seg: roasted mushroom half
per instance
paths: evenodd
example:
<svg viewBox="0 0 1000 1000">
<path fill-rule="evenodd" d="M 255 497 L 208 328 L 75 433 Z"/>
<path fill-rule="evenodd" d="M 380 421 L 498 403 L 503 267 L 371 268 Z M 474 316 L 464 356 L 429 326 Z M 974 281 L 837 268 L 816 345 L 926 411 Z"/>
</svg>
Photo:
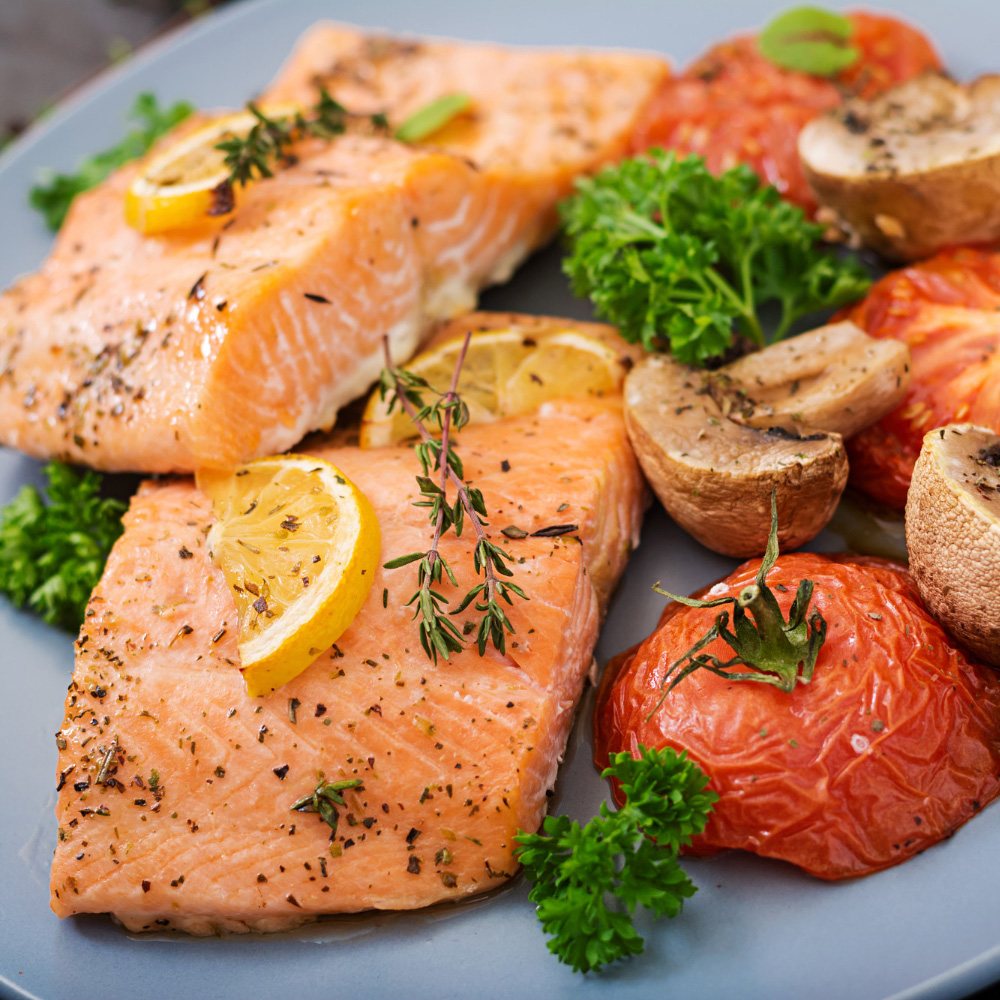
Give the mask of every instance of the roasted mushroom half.
<svg viewBox="0 0 1000 1000">
<path fill-rule="evenodd" d="M 1000 667 L 1000 434 L 971 424 L 955 424 L 926 434 L 909 489 L 906 510 L 906 534 L 911 570 L 926 606 L 957 641 L 982 660 Z"/>
<path fill-rule="evenodd" d="M 628 374 L 625 384 L 625 416 L 630 437 L 646 476 L 669 514 L 705 546 L 729 556 L 748 557 L 764 552 L 770 525 L 770 494 L 777 489 L 779 541 L 783 548 L 798 547 L 813 538 L 830 519 L 845 485 L 848 468 L 842 437 L 877 419 L 900 401 L 909 382 L 909 349 L 901 342 L 871 339 L 853 324 L 842 322 L 770 347 L 712 373 L 689 368 L 664 355 L 649 356 Z"/>
<path fill-rule="evenodd" d="M 1000 76 L 986 75 L 963 86 L 938 73 L 925 73 L 869 101 L 854 99 L 805 126 L 799 137 L 799 152 L 805 174 L 820 204 L 829 207 L 859 240 L 892 260 L 908 261 L 925 257 L 948 245 L 994 240 L 1000 237 Z"/>
</svg>

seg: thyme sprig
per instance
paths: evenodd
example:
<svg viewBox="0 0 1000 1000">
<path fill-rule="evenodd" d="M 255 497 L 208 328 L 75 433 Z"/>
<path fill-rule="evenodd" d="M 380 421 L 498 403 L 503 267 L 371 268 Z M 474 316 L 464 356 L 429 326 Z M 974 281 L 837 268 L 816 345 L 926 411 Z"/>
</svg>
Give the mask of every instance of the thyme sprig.
<svg viewBox="0 0 1000 1000">
<path fill-rule="evenodd" d="M 331 841 L 335 836 L 339 818 L 337 807 L 347 805 L 341 793 L 346 790 L 362 788 L 362 779 L 349 779 L 335 782 L 320 781 L 313 792 L 307 794 L 293 803 L 290 809 L 299 812 L 318 813 L 320 817 L 331 829 Z"/>
<path fill-rule="evenodd" d="M 388 134 L 388 122 L 384 114 L 358 114 L 350 112 L 321 87 L 319 99 L 307 115 L 297 111 L 294 115 L 270 116 L 251 101 L 246 109 L 254 115 L 256 122 L 245 136 L 234 135 L 216 144 L 216 148 L 224 153 L 224 164 L 231 172 L 226 184 L 244 186 L 257 177 L 273 177 L 276 165 L 291 163 L 290 149 L 295 143 L 307 137 L 329 139 L 345 133 L 351 124 L 356 124 L 378 134 Z"/>
<path fill-rule="evenodd" d="M 422 649 L 435 664 L 439 654 L 445 659 L 463 648 L 463 635 L 451 619 L 472 605 L 481 615 L 475 641 L 481 657 L 489 643 L 503 655 L 506 649 L 506 634 L 515 632 L 500 601 L 512 606 L 511 595 L 528 600 L 523 590 L 507 578 L 514 576 L 506 564 L 510 556 L 486 537 L 487 510 L 481 491 L 464 483 L 464 468 L 450 437 L 468 423 L 470 411 L 458 392 L 458 382 L 471 336 L 469 331 L 461 347 L 447 392 L 439 394 L 423 377 L 393 365 L 387 337 L 383 340 L 386 364 L 380 376 L 379 390 L 382 400 L 388 399 L 388 413 L 392 415 L 397 404 L 406 412 L 422 438 L 415 448 L 423 473 L 416 477 L 421 497 L 413 505 L 428 509 L 433 532 L 430 548 L 423 552 L 415 552 L 386 561 L 384 568 L 395 569 L 418 562 L 418 588 L 405 606 L 414 606 Z M 454 609 L 449 609 L 447 597 L 434 588 L 446 577 L 454 587 L 458 583 L 447 560 L 440 551 L 440 539 L 450 528 L 460 537 L 467 518 L 478 538 L 472 555 L 476 575 L 482 574 L 484 581 L 471 588 Z M 457 495 L 452 503 L 448 497 L 449 480 L 455 487 Z M 436 426 L 439 436 L 435 437 L 428 429 L 428 424 Z M 433 402 L 424 402 L 426 393 L 437 395 Z"/>
<path fill-rule="evenodd" d="M 667 669 L 661 682 L 662 694 L 647 718 L 647 722 L 657 712 L 672 689 L 695 670 L 702 668 L 730 680 L 766 683 L 790 693 L 797 683 L 808 683 L 812 677 L 819 652 L 826 638 L 827 623 L 816 606 L 808 613 L 814 587 L 813 580 L 801 579 L 786 620 L 766 580 L 779 555 L 776 489 L 771 495 L 771 526 L 765 553 L 754 581 L 735 597 L 725 596 L 708 601 L 675 595 L 654 584 L 653 591 L 692 608 L 712 608 L 731 603 L 733 630 L 729 629 L 730 612 L 722 611 L 705 634 Z M 718 638 L 723 639 L 736 655 L 725 661 L 700 651 Z M 750 667 L 746 672 L 733 670 L 737 666 Z"/>
<path fill-rule="evenodd" d="M 377 135 L 390 136 L 390 125 L 385 113 L 361 114 L 350 111 L 332 97 L 326 89 L 321 87 L 318 100 L 308 114 L 297 112 L 290 115 L 270 116 L 253 102 L 246 104 L 247 110 L 254 115 L 256 122 L 245 136 L 234 135 L 216 144 L 216 148 L 225 153 L 224 162 L 231 175 L 222 185 L 230 191 L 235 184 L 245 185 L 254 179 L 272 177 L 276 166 L 293 162 L 290 150 L 295 143 L 307 137 L 328 140 L 345 133 L 348 128 Z M 469 98 L 462 94 L 449 94 L 421 108 L 400 125 L 393 135 L 399 141 L 413 143 L 427 138 L 469 107 Z M 220 191 L 220 201 L 228 203 L 224 197 L 227 191 Z"/>
</svg>

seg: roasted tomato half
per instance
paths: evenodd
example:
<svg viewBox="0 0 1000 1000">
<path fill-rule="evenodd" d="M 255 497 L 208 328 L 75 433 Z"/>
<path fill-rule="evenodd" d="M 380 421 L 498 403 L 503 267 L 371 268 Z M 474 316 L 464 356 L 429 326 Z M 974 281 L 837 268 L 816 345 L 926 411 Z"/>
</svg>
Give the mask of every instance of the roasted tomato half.
<svg viewBox="0 0 1000 1000">
<path fill-rule="evenodd" d="M 755 36 L 741 36 L 713 47 L 680 75 L 667 81 L 639 124 L 632 143 L 634 153 L 655 146 L 704 155 L 711 170 L 720 171 L 742 162 L 751 166 L 763 180 L 774 185 L 783 196 L 812 211 L 816 206 L 798 163 L 797 142 L 800 130 L 816 115 L 837 106 L 845 93 L 872 96 L 925 70 L 940 68 L 940 61 L 928 39 L 917 30 L 892 18 L 859 13 L 849 15 L 854 25 L 853 43 L 861 50 L 861 58 L 838 78 L 830 80 L 779 68 L 758 52 Z"/>
<path fill-rule="evenodd" d="M 889 337 L 905 341 L 911 349 L 912 379 L 903 403 L 879 421 L 848 442 L 852 484 L 898 509 L 904 506 L 914 464 L 927 431 L 952 422 L 970 422 L 1000 431 L 1000 253 L 965 248 L 946 251 L 920 263 L 891 273 L 876 284 L 864 301 L 844 314 L 874 337 Z"/>
<path fill-rule="evenodd" d="M 947 837 L 1000 792 L 1000 681 L 994 672 L 965 658 L 925 610 L 906 571 L 894 564 L 874 559 L 798 553 L 780 557 L 766 580 L 786 616 L 801 579 L 815 581 L 813 600 L 829 626 L 810 683 L 799 682 L 790 693 L 757 681 L 735 681 L 699 668 L 678 683 L 648 720 L 660 697 L 664 672 L 709 629 L 718 611 L 669 604 L 655 633 L 608 668 L 595 711 L 595 763 L 604 768 L 609 753 L 645 746 L 683 748 L 704 769 L 720 798 L 703 834 L 691 846 L 695 854 L 733 847 L 788 861 L 825 880 L 857 876 L 895 865 Z M 706 592 L 712 597 L 737 594 L 753 581 L 761 560 L 751 560 Z M 704 650 L 726 660 L 732 652 L 718 639 Z"/>
</svg>

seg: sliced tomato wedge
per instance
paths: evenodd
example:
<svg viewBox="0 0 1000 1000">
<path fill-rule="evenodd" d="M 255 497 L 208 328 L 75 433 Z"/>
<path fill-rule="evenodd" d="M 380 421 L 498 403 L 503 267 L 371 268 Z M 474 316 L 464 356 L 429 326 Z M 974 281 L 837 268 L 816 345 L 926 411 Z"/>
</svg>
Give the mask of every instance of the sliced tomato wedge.
<svg viewBox="0 0 1000 1000">
<path fill-rule="evenodd" d="M 925 433 L 951 422 L 971 422 L 1000 432 L 1000 253 L 966 248 L 943 252 L 925 261 L 889 274 L 875 285 L 864 301 L 844 314 L 874 337 L 904 340 L 911 349 L 912 380 L 901 405 L 848 442 L 852 484 L 874 497 L 896 508 L 904 507 L 912 473 Z"/>
</svg>

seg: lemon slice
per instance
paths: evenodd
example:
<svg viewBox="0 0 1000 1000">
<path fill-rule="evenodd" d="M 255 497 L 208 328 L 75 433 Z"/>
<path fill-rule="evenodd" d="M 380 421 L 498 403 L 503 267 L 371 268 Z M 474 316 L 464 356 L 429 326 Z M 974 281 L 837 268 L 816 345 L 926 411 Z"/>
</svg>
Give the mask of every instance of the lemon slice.
<svg viewBox="0 0 1000 1000">
<path fill-rule="evenodd" d="M 512 328 L 480 331 L 473 333 L 460 376 L 458 390 L 469 409 L 471 422 L 487 422 L 533 410 L 547 400 L 563 397 L 601 396 L 620 392 L 626 370 L 616 352 L 602 341 L 573 329 L 554 329 L 541 332 Z M 370 396 L 362 419 L 360 440 L 363 448 L 381 447 L 414 437 L 416 432 L 408 416 L 397 408 L 391 413 L 377 391 Z M 437 392 L 447 391 L 464 337 L 449 340 L 416 357 L 404 367 L 425 379 Z"/>
<path fill-rule="evenodd" d="M 371 589 L 380 553 L 381 540 L 377 516 L 365 495 L 332 464 L 310 456 L 285 455 L 253 461 L 229 473 L 206 470 L 197 473 L 197 485 L 212 499 L 217 519 L 208 536 L 209 547 L 233 594 L 238 612 L 238 646 L 247 693 L 254 697 L 269 693 L 303 671 L 351 625 Z"/>
<path fill-rule="evenodd" d="M 219 117 L 183 136 L 147 160 L 128 188 L 125 200 L 125 217 L 129 225 L 147 235 L 188 227 L 203 222 L 213 214 L 226 214 L 219 202 L 218 187 L 228 179 L 230 172 L 224 162 L 225 154 L 215 146 L 228 138 L 246 136 L 258 120 L 251 112 L 245 111 Z M 290 117 L 297 112 L 296 104 L 266 107 L 265 113 L 272 118 Z"/>
</svg>

